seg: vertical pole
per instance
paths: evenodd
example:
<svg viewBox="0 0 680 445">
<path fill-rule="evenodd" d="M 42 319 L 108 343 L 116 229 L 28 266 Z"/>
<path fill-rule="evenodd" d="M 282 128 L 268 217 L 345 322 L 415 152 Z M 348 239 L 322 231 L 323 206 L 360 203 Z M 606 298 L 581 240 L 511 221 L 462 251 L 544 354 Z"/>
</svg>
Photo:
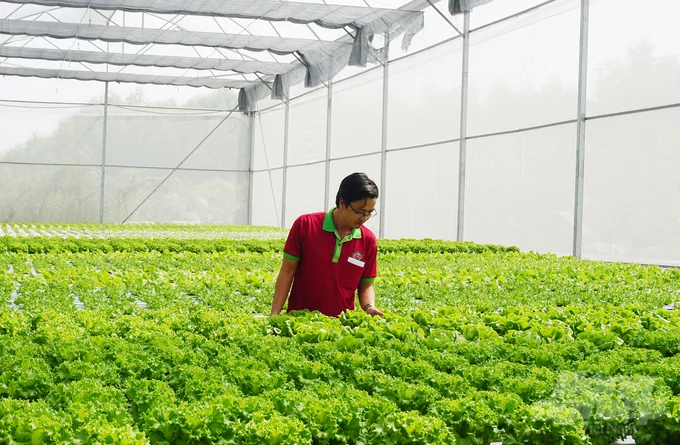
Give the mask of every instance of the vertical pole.
<svg viewBox="0 0 680 445">
<path fill-rule="evenodd" d="M 105 183 L 105 170 L 107 137 L 108 117 L 109 83 L 105 81 L 104 111 L 103 134 L 102 152 L 101 173 L 100 204 L 100 216 L 99 220 L 100 224 L 104 222 L 104 205 Z M 107 54 L 110 53 L 110 43 L 107 41 Z M 111 16 L 107 20 L 106 26 L 109 27 Z M 107 62 L 106 67 L 106 72 L 109 73 L 109 65 Z"/>
<path fill-rule="evenodd" d="M 390 46 L 389 34 L 385 34 L 385 60 L 383 66 L 383 97 L 382 120 L 382 133 L 381 156 L 381 171 L 380 188 L 379 192 L 380 196 L 380 210 L 379 235 L 380 239 L 385 237 L 386 202 L 387 151 L 388 122 L 389 88 L 389 44 Z"/>
<path fill-rule="evenodd" d="M 290 100 L 289 93 L 289 88 L 286 88 L 285 96 L 285 111 L 284 144 L 283 174 L 282 195 L 281 228 L 285 228 L 286 212 L 286 207 L 287 201 L 286 197 L 287 193 L 288 156 L 289 134 L 289 111 L 290 113 L 289 104 Z"/>
<path fill-rule="evenodd" d="M 586 127 L 587 81 L 588 43 L 589 17 L 589 0 L 581 0 L 581 22 L 579 72 L 578 94 L 577 129 L 576 169 L 575 186 L 574 224 L 573 245 L 573 255 L 580 259 L 582 256 L 582 241 L 584 189 Z"/>
<path fill-rule="evenodd" d="M 126 14 L 124 10 L 122 13 L 123 14 L 122 25 L 125 29 L 126 23 Z M 123 40 L 121 48 L 122 55 L 123 54 L 125 53 L 125 43 Z"/>
<path fill-rule="evenodd" d="M 328 88 L 327 92 L 328 96 L 327 105 L 327 121 L 326 144 L 325 174 L 325 183 L 324 206 L 324 211 L 328 211 L 330 203 L 329 201 L 330 187 L 330 169 L 331 147 L 331 138 L 332 116 L 332 107 L 333 85 L 333 80 L 331 77 L 328 81 Z"/>
<path fill-rule="evenodd" d="M 107 17 L 107 19 L 106 26 L 109 27 L 110 26 L 110 22 L 113 15 L 113 11 L 111 14 L 111 16 Z M 106 53 L 109 54 L 110 52 L 110 42 L 107 42 L 106 45 Z M 106 71 L 108 74 L 109 70 L 109 65 L 107 62 L 106 67 Z"/>
<path fill-rule="evenodd" d="M 103 224 L 104 218 L 104 209 L 105 187 L 106 159 L 107 138 L 108 116 L 108 102 L 109 96 L 108 92 L 109 88 L 109 83 L 105 82 L 104 110 L 103 123 L 103 134 L 102 149 L 101 172 L 100 204 L 100 211 L 99 222 Z"/>
<path fill-rule="evenodd" d="M 470 11 L 464 11 L 464 26 L 463 43 L 462 66 L 461 110 L 460 121 L 460 140 L 459 163 L 458 205 L 457 222 L 457 241 L 464 241 L 465 198 L 466 174 L 466 155 L 468 104 L 469 82 L 469 66 L 470 44 Z"/>
<path fill-rule="evenodd" d="M 250 114 L 250 147 L 249 170 L 248 204 L 247 213 L 247 225 L 253 225 L 253 191 L 254 181 L 255 141 L 256 111 Z"/>
</svg>

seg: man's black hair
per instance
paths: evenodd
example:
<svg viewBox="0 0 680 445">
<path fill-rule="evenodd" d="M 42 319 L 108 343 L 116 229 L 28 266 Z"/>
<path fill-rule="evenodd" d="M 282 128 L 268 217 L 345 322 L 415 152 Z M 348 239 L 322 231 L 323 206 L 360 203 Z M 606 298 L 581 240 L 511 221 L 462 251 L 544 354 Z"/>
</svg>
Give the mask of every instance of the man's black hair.
<svg viewBox="0 0 680 445">
<path fill-rule="evenodd" d="M 379 196 L 379 191 L 377 186 L 373 180 L 369 179 L 365 173 L 354 173 L 344 178 L 340 185 L 335 202 L 338 208 L 340 204 L 341 197 L 347 206 L 352 202 L 373 198 L 377 199 Z"/>
</svg>

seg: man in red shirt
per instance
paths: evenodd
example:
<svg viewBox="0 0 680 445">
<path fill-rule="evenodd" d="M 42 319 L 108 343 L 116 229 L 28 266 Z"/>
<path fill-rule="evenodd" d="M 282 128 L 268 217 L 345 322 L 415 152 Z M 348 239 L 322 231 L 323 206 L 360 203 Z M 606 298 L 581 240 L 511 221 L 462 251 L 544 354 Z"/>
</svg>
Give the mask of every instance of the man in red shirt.
<svg viewBox="0 0 680 445">
<path fill-rule="evenodd" d="M 335 202 L 336 206 L 326 213 L 321 212 L 302 215 L 293 224 L 285 244 L 283 261 L 276 283 L 271 315 L 279 315 L 291 291 L 287 310 L 316 310 L 328 316 L 337 316 L 347 310 L 354 310 L 355 295 L 358 289 L 359 302 L 363 310 L 370 315 L 384 315 L 375 305 L 375 295 L 373 284 L 376 274 L 377 245 L 375 235 L 363 224 L 376 213 L 375 208 L 378 196 L 378 186 L 363 173 L 355 173 L 342 180 Z"/>
</svg>

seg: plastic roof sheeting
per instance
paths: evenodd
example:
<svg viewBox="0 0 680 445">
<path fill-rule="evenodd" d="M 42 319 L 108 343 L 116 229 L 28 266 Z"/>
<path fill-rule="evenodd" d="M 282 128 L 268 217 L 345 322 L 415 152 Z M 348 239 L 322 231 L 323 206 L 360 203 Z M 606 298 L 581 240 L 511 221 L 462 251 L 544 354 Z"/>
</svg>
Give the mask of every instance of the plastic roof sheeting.
<svg viewBox="0 0 680 445">
<path fill-rule="evenodd" d="M 144 12 L 168 14 L 202 15 L 207 16 L 240 18 L 273 21 L 285 21 L 301 24 L 313 23 L 326 28 L 339 29 L 349 25 L 357 29 L 370 26 L 375 33 L 383 33 L 391 30 L 393 24 L 413 16 L 414 12 L 402 10 L 374 8 L 274 0 L 166 0 L 162 1 L 152 0 L 3 0 L 11 3 L 30 4 L 54 7 L 73 7 L 134 12 Z"/>
<path fill-rule="evenodd" d="M 266 36 L 253 36 L 245 34 L 234 34 L 187 31 L 175 31 L 159 29 L 141 28 L 54 22 L 0 19 L 0 33 L 12 35 L 26 35 L 38 37 L 48 37 L 61 39 L 74 38 L 85 40 L 98 40 L 110 42 L 124 42 L 134 44 L 173 44 L 191 46 L 202 46 L 235 49 L 243 49 L 253 51 L 268 51 L 282 55 L 305 50 L 327 50 L 329 55 L 334 51 L 350 44 L 307 39 L 270 37 Z"/>
<path fill-rule="evenodd" d="M 40 60 L 75 62 L 80 62 L 121 66 L 131 65 L 145 67 L 155 67 L 202 70 L 232 71 L 243 74 L 258 73 L 272 75 L 283 74 L 296 67 L 296 64 L 243 60 L 155 55 L 146 54 L 142 55 L 73 50 L 32 48 L 22 47 L 0 46 L 0 57 Z"/>
<path fill-rule="evenodd" d="M 337 29 L 344 28 L 348 35 L 332 41 L 278 36 L 255 36 L 246 31 L 235 34 L 214 32 L 111 26 L 92 24 L 6 19 L 0 19 L 0 34 L 111 42 L 124 42 L 137 45 L 176 45 L 224 48 L 237 52 L 241 50 L 266 52 L 282 55 L 294 54 L 299 62 L 281 63 L 274 61 L 215 59 L 194 57 L 150 55 L 144 52 L 135 54 L 118 54 L 81 51 L 7 47 L 0 51 L 0 57 L 111 64 L 125 66 L 132 66 L 231 71 L 242 74 L 260 73 L 264 76 L 259 82 L 228 80 L 205 77 L 179 79 L 173 76 L 125 75 L 115 79 L 121 82 L 156 83 L 166 80 L 172 85 L 208 86 L 215 89 L 219 85 L 241 89 L 239 100 L 241 111 L 256 111 L 258 100 L 270 94 L 273 99 L 283 99 L 290 86 L 304 81 L 306 87 L 322 85 L 346 66 L 365 66 L 369 63 L 383 62 L 384 50 L 372 46 L 375 33 L 383 33 L 389 42 L 403 35 L 402 48 L 406 49 L 415 35 L 424 28 L 424 14 L 420 11 L 336 5 L 268 0 L 9 0 L 10 3 L 28 4 L 50 7 L 79 8 L 237 18 L 250 18 L 262 21 L 285 21 L 300 24 L 316 24 L 323 27 Z M 38 77 L 44 77 L 51 73 L 58 77 L 65 77 L 60 70 L 37 70 L 25 69 L 5 69 L 5 74 L 26 76 L 33 72 Z M 87 80 L 107 80 L 111 74 L 70 71 L 69 78 Z M 353 33 L 348 32 L 346 27 L 353 28 Z"/>
<path fill-rule="evenodd" d="M 125 82 L 143 84 L 168 85 L 179 86 L 204 87 L 215 89 L 224 88 L 242 89 L 257 84 L 262 84 L 258 81 L 252 81 L 228 79 L 208 77 L 187 77 L 177 76 L 133 74 L 127 73 L 82 71 L 49 69 L 5 67 L 0 66 L 0 75 L 8 75 L 26 77 L 53 78 L 83 80 L 83 81 L 92 80 L 107 82 Z"/>
</svg>

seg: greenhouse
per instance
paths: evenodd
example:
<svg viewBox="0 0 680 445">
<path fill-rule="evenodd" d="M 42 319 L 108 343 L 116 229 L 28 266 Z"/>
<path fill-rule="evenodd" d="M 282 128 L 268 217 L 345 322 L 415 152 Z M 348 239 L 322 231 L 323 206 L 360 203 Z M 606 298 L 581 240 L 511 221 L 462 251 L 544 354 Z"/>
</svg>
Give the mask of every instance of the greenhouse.
<svg viewBox="0 0 680 445">
<path fill-rule="evenodd" d="M 677 174 L 678 34 L 671 22 L 675 2 L 656 0 L 642 10 L 634 2 L 594 1 L 584 7 L 579 0 L 461 2 L 474 8 L 466 14 L 459 3 L 415 1 L 395 9 L 396 0 L 346 2 L 343 10 L 321 4 L 268 1 L 245 9 L 242 2 L 158 6 L 143 2 L 17 1 L 1 3 L 2 58 L 0 167 L 2 171 L 1 220 L 51 222 L 180 222 L 252 224 L 288 227 L 299 214 L 330 207 L 341 176 L 362 170 L 383 187 L 378 216 L 369 225 L 381 237 L 437 238 L 516 245 L 523 249 L 599 259 L 673 265 L 680 261 L 680 209 Z M 404 211 L 400 203 L 416 206 L 418 212 Z"/>
<path fill-rule="evenodd" d="M 680 444 L 680 194 L 680 4 L 673 0 L 95 0 L 0 0 L 0 443 L 487 444 Z M 336 245 L 327 265 L 313 263 L 320 277 L 325 269 L 348 292 L 347 311 L 336 317 L 315 309 L 276 311 L 286 267 L 292 267 L 293 291 L 312 265 L 294 250 L 303 214 L 319 217 L 319 236 Z M 364 172 L 376 185 L 375 206 L 351 207 L 340 183 L 354 172 Z M 344 223 L 350 210 L 364 219 L 356 228 Z M 361 249 L 375 247 L 377 261 Z M 346 286 L 347 272 L 358 281 Z"/>
</svg>

